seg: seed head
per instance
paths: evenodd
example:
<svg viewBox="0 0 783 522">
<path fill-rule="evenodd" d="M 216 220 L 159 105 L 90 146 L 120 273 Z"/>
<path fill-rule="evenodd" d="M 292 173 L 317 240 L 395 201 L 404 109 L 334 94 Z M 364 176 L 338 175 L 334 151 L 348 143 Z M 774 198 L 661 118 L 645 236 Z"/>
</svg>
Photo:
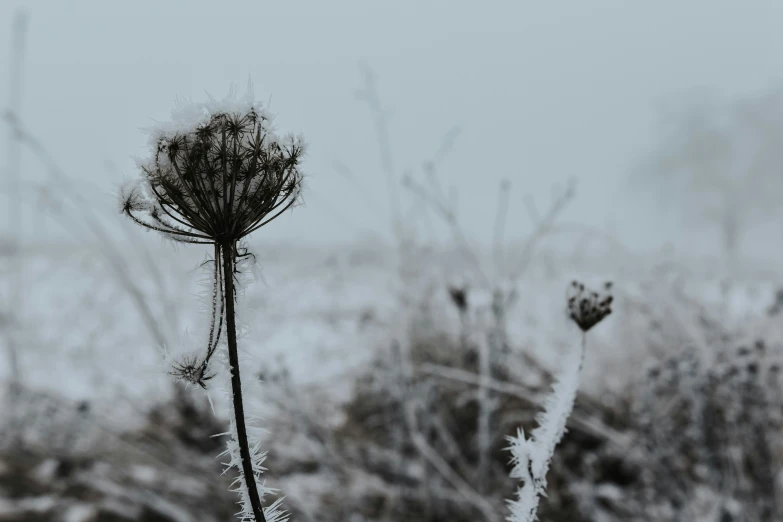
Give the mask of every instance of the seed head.
<svg viewBox="0 0 783 522">
<path fill-rule="evenodd" d="M 585 333 L 611 313 L 611 306 L 613 299 L 611 293 L 612 283 L 606 282 L 601 293 L 587 289 L 584 284 L 574 281 L 571 285 L 567 303 L 569 316 L 579 327 Z"/>
<path fill-rule="evenodd" d="M 468 308 L 468 290 L 466 286 L 456 287 L 458 286 L 450 286 L 448 289 L 451 300 L 454 305 L 458 310 L 461 314 L 466 312 Z"/>
<path fill-rule="evenodd" d="M 182 362 L 175 364 L 170 372 L 173 377 L 180 381 L 185 381 L 186 383 L 198 385 L 206 390 L 206 382 L 214 378 L 215 374 L 208 372 L 208 360 L 200 361 L 195 357 L 186 357 Z"/>
<path fill-rule="evenodd" d="M 121 211 L 143 227 L 159 231 L 175 240 L 192 243 L 209 243 L 232 244 L 274 219 L 297 201 L 302 183 L 300 164 L 304 151 L 302 139 L 291 136 L 280 138 L 272 132 L 269 116 L 256 104 L 233 105 L 226 110 L 208 105 L 200 106 L 200 116 L 157 133 L 152 140 L 152 157 L 140 164 L 142 183 L 128 186 L 122 190 Z"/>
</svg>

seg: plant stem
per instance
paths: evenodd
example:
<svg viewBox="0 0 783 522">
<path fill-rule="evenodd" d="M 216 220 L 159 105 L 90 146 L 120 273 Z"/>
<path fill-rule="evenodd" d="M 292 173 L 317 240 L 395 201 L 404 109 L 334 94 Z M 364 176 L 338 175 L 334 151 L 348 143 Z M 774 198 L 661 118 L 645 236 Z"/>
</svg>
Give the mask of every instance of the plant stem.
<svg viewBox="0 0 783 522">
<path fill-rule="evenodd" d="M 27 17 L 26 11 L 19 9 L 15 14 L 13 25 L 13 38 L 12 43 L 13 55 L 9 79 L 9 95 L 8 117 L 10 124 L 7 130 L 8 139 L 6 152 L 7 156 L 6 168 L 8 177 L 9 196 L 8 209 L 8 238 L 10 274 L 10 296 L 9 303 L 14 303 L 7 311 L 9 323 L 7 330 L 7 347 L 11 386 L 14 391 L 22 380 L 19 356 L 19 334 L 24 330 L 19 323 L 22 319 L 23 292 L 24 260 L 21 251 L 21 242 L 23 237 L 21 185 L 22 181 L 20 168 L 21 154 L 21 144 L 14 124 L 20 120 L 21 100 L 23 92 L 22 75 L 23 71 Z"/>
<path fill-rule="evenodd" d="M 235 246 L 233 241 L 227 241 L 222 246 L 224 289 L 224 296 L 226 307 L 226 319 L 229 360 L 231 368 L 231 380 L 237 439 L 240 451 L 242 470 L 250 502 L 256 522 L 266 522 L 256 484 L 249 447 L 245 422 L 238 355 L 236 332 L 234 300 L 234 269 L 233 256 Z"/>
</svg>

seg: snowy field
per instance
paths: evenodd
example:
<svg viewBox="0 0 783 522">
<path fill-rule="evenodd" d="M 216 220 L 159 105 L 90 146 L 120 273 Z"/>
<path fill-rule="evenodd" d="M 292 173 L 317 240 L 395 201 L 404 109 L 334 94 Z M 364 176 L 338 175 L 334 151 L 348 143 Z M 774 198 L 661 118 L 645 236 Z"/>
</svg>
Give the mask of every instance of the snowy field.
<svg viewBox="0 0 783 522">
<path fill-rule="evenodd" d="M 260 372 L 283 361 L 299 382 L 323 384 L 367 361 L 375 351 L 399 333 L 406 312 L 400 309 L 402 293 L 433 302 L 437 321 L 444 330 L 458 330 L 458 316 L 449 309 L 448 286 L 471 280 L 471 273 L 460 264 L 457 253 L 422 249 L 415 288 L 407 288 L 399 273 L 399 257 L 393 248 L 370 243 L 332 247 L 257 243 L 253 245 L 258 261 L 257 279 L 244 290 L 246 334 L 241 345 L 248 363 Z M 149 400 L 164 392 L 169 381 L 158 341 L 135 300 L 100 249 L 55 245 L 31 250 L 26 254 L 22 276 L 26 290 L 18 310 L 22 326 L 15 330 L 23 347 L 19 356 L 24 384 L 72 399 L 112 403 L 119 397 Z M 513 344 L 554 366 L 558 352 L 574 340 L 564 313 L 565 292 L 570 280 L 613 281 L 620 300 L 612 320 L 595 332 L 595 347 L 587 366 L 603 367 L 611 359 L 618 363 L 646 355 L 641 348 L 649 332 L 628 332 L 645 309 L 672 322 L 668 328 L 692 332 L 693 307 L 702 307 L 728 330 L 742 329 L 748 335 L 775 328 L 762 319 L 775 299 L 780 276 L 773 270 L 749 269 L 747 277 L 731 278 L 717 270 L 706 273 L 704 261 L 661 259 L 657 262 L 627 255 L 573 252 L 545 247 L 514 287 L 519 297 L 507 320 Z M 142 237 L 143 253 L 129 249 L 123 263 L 167 344 L 173 355 L 199 349 L 198 328 L 206 319 L 208 269 L 199 266 L 208 252 L 196 246 L 173 246 L 152 236 Z M 487 306 L 490 297 L 479 288 L 472 296 L 478 306 Z M 155 270 L 147 261 L 154 255 Z M 2 373 L 8 377 L 7 360 Z"/>
<path fill-rule="evenodd" d="M 204 253 L 197 247 L 174 247 L 151 236 L 144 236 L 125 253 L 123 270 L 132 275 L 135 288 L 131 292 L 102 250 L 55 245 L 26 250 L 23 277 L 25 291 L 15 319 L 22 385 L 32 399 L 13 399 L 7 390 L 2 414 L 24 427 L 24 446 L 31 455 L 54 454 L 35 463 L 45 485 L 68 455 L 134 462 L 126 479 L 141 487 L 161 481 L 160 455 L 138 440 L 128 443 L 129 434 L 149 431 L 150 410 L 172 398 L 172 386 L 157 338 L 165 335 L 167 350 L 173 357 L 201 349 L 200 336 L 206 316 Z M 467 283 L 472 306 L 480 315 L 489 308 L 490 296 L 460 260 L 458 252 L 421 247 L 411 268 L 395 249 L 365 242 L 332 247 L 258 243 L 251 244 L 258 257 L 257 279 L 244 290 L 240 350 L 245 373 L 261 378 L 249 399 L 252 414 L 263 415 L 270 450 L 270 478 L 292 501 L 295 515 L 313 521 L 322 505 L 312 499 L 330 494 L 331 471 L 303 472 L 292 462 L 313 451 L 307 423 L 298 434 L 283 417 L 292 413 L 279 403 L 280 397 L 296 397 L 297 408 L 323 418 L 323 427 L 338 426 L 347 418 L 338 405 L 356 400 L 357 382 L 380 371 L 374 362 L 388 354 L 394 342 L 411 335 L 411 324 L 421 324 L 454 340 L 460 333 L 460 319 L 447 289 Z M 577 346 L 579 336 L 565 315 L 565 291 L 572 278 L 596 284 L 612 279 L 616 298 L 613 314 L 590 334 L 581 390 L 591 400 L 613 404 L 630 398 L 648 383 L 648 370 L 693 348 L 708 367 L 722 357 L 715 343 L 732 351 L 762 338 L 770 349 L 769 360 L 779 360 L 781 335 L 779 316 L 769 314 L 778 288 L 776 270 L 748 267 L 746 276 L 728 277 L 717 268 L 711 272 L 706 262 L 663 257 L 622 255 L 595 241 L 590 248 L 572 249 L 567 239 L 543 241 L 529 267 L 514 285 L 518 297 L 507 313 L 507 330 L 514 366 L 523 368 L 509 384 L 535 388 L 541 384 L 541 374 L 519 362 L 530 356 L 554 374 Z M 51 493 L 23 501 L 12 497 L 0 504 L 0 520 L 27 520 L 20 513 L 48 514 L 52 506 L 68 506 L 68 522 L 100 520 L 106 510 L 89 503 L 64 503 L 61 496 Z M 191 520 L 187 510 L 178 512 L 169 491 L 149 507 L 145 496 L 125 501 L 167 513 L 165 520 Z M 597 483 L 594 493 L 610 504 L 623 497 L 621 488 Z M 226 418 L 225 404 L 210 390 L 219 420 Z M 627 421 L 599 421 L 619 433 Z M 205 392 L 196 387 L 192 395 L 203 408 Z M 273 377 L 283 371 L 292 377 L 282 385 Z M 365 486 L 353 484 L 351 495 L 362 497 Z M 145 446 L 135 457 L 121 448 Z M 219 432 L 220 420 L 212 433 L 200 433 L 202 439 Z M 79 412 L 87 403 L 90 409 L 82 420 Z M 706 488 L 698 501 L 710 503 Z M 93 481 L 101 466 L 86 473 Z M 147 254 L 155 256 L 155 271 L 148 262 Z M 355 481 L 368 472 L 354 469 Z M 6 432 L 3 447 L 13 448 Z M 491 255 L 480 254 L 488 266 Z M 529 426 L 523 415 L 518 424 Z"/>
</svg>

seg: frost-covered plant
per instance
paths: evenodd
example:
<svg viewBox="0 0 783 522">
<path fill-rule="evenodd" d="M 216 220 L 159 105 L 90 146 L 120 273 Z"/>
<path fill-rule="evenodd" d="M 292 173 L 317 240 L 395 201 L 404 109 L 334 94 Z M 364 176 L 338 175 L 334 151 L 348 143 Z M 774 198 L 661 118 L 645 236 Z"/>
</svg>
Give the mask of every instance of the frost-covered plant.
<svg viewBox="0 0 783 522">
<path fill-rule="evenodd" d="M 783 395 L 781 385 L 779 356 L 760 338 L 753 345 L 718 353 L 715 361 L 709 361 L 693 345 L 649 369 L 645 386 L 639 386 L 634 406 L 634 416 L 638 424 L 638 446 L 644 453 L 646 462 L 652 463 L 640 475 L 637 497 L 655 499 L 657 509 L 662 512 L 687 512 L 693 509 L 693 491 L 708 490 L 716 500 L 714 505 L 722 520 L 739 520 L 731 513 L 741 512 L 741 521 L 778 521 L 783 514 L 780 498 L 780 469 L 783 444 L 779 435 L 783 427 Z M 658 515 L 659 520 L 674 519 Z"/>
<path fill-rule="evenodd" d="M 509 437 L 513 468 L 510 476 L 521 481 L 522 485 L 517 492 L 518 499 L 509 502 L 511 512 L 508 518 L 509 522 L 531 522 L 536 519 L 540 496 L 546 496 L 546 477 L 555 448 L 562 438 L 566 430 L 566 422 L 572 411 L 579 386 L 579 378 L 584 361 L 587 332 L 611 313 L 611 305 L 613 298 L 610 292 L 612 283 L 606 283 L 602 293 L 587 290 L 583 284 L 573 281 L 567 303 L 569 317 L 582 331 L 581 347 L 577 357 L 573 357 L 567 361 L 565 368 L 554 383 L 552 392 L 546 400 L 544 412 L 538 416 L 539 426 L 534 430 L 529 438 L 525 437 L 524 432 L 520 429 L 515 437 Z"/>
<path fill-rule="evenodd" d="M 263 510 L 260 499 L 267 489 L 256 484 L 264 455 L 257 452 L 258 444 L 249 445 L 243 402 L 238 355 L 235 312 L 236 284 L 239 263 L 252 255 L 241 240 L 274 219 L 297 202 L 302 184 L 300 164 L 304 149 L 302 139 L 293 136 L 279 137 L 272 131 L 270 115 L 248 95 L 243 101 L 231 95 L 224 100 L 184 106 L 173 112 L 171 122 L 159 125 L 151 133 L 152 157 L 139 163 L 142 179 L 124 186 L 121 193 L 121 211 L 136 223 L 178 242 L 212 245 L 214 249 L 211 312 L 206 351 L 202 356 L 186 358 L 173 368 L 172 374 L 178 378 L 205 388 L 216 374 L 211 366 L 225 328 L 230 369 L 234 416 L 232 420 L 227 454 L 238 471 L 238 490 L 242 498 L 241 516 L 245 520 L 266 521 L 281 520 L 283 516 L 275 504 Z"/>
</svg>

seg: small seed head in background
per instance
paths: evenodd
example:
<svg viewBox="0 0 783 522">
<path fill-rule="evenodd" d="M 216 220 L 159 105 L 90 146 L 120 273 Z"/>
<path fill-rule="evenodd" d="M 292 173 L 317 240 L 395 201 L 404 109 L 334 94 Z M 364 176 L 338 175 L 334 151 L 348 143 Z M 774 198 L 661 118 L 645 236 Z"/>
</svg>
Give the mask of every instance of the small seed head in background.
<svg viewBox="0 0 783 522">
<path fill-rule="evenodd" d="M 586 288 L 584 284 L 573 280 L 571 285 L 567 303 L 569 316 L 579 327 L 583 332 L 587 332 L 611 313 L 611 305 L 613 301 L 613 297 L 611 293 L 612 283 L 610 282 L 605 283 L 601 292 L 592 291 Z"/>
<path fill-rule="evenodd" d="M 461 314 L 467 313 L 468 305 L 468 290 L 466 286 L 456 287 L 458 286 L 450 286 L 448 290 L 452 302 Z"/>
</svg>

